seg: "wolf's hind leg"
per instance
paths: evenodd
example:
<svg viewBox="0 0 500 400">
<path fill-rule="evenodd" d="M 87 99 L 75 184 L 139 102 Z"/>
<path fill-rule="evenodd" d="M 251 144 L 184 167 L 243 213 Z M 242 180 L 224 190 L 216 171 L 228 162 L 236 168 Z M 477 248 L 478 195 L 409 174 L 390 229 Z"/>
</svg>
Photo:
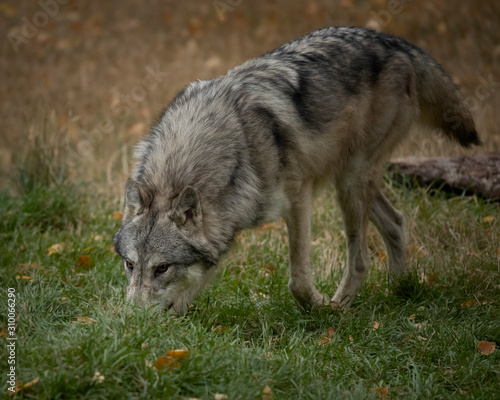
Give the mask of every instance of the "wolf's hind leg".
<svg viewBox="0 0 500 400">
<path fill-rule="evenodd" d="M 302 186 L 298 195 L 292 200 L 291 205 L 290 214 L 286 220 L 288 232 L 290 253 L 290 277 L 288 286 L 292 294 L 301 306 L 307 309 L 317 306 L 328 304 L 328 298 L 322 295 L 315 287 L 310 262 L 311 220 L 310 216 L 311 212 L 312 182 L 305 182 Z"/>
<path fill-rule="evenodd" d="M 363 173 L 363 168 L 359 165 L 354 165 L 336 182 L 338 202 L 342 213 L 347 245 L 347 262 L 342 279 L 331 301 L 331 305 L 335 307 L 340 307 L 345 310 L 348 310 L 354 298 L 361 286 L 369 266 L 369 260 L 366 236 L 366 232 L 369 214 L 372 204 L 374 194 L 373 192 L 370 173 Z"/>
<path fill-rule="evenodd" d="M 395 209 L 385 196 L 379 190 L 376 197 L 373 207 L 370 214 L 370 220 L 376 227 L 383 239 L 388 253 L 389 261 L 389 273 L 394 276 L 398 276 L 403 273 L 405 266 L 405 248 L 403 228 L 403 218 L 401 213 Z"/>
</svg>

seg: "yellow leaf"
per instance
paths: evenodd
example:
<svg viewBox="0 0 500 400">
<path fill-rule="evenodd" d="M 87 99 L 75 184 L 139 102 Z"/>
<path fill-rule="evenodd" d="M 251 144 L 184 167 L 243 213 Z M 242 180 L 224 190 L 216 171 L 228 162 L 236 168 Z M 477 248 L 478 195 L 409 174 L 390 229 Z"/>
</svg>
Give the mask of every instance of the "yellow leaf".
<svg viewBox="0 0 500 400">
<path fill-rule="evenodd" d="M 477 304 L 477 301 L 472 299 L 470 300 L 469 300 L 461 304 L 461 307 L 464 307 L 465 306 L 469 308 Z"/>
<path fill-rule="evenodd" d="M 61 297 L 61 300 L 67 300 L 67 297 Z"/>
<path fill-rule="evenodd" d="M 33 280 L 30 276 L 22 275 L 23 276 L 19 275 L 16 275 L 16 279 L 30 280 L 28 281 L 32 282 Z"/>
<path fill-rule="evenodd" d="M 380 387 L 375 389 L 376 394 L 378 399 L 384 400 L 387 399 L 388 395 L 388 386 L 384 386 L 386 387 Z"/>
<path fill-rule="evenodd" d="M 79 315 L 78 315 L 76 321 L 71 321 L 73 322 L 71 323 L 84 325 L 91 324 L 95 323 L 96 321 L 95 319 Z"/>
<path fill-rule="evenodd" d="M 115 211 L 117 212 L 113 212 L 112 217 L 117 220 L 120 220 L 121 221 L 123 217 L 123 212 L 121 211 Z"/>
<path fill-rule="evenodd" d="M 495 220 L 495 217 L 493 216 L 487 216 L 483 218 L 483 221 L 486 222 L 491 222 Z"/>
<path fill-rule="evenodd" d="M 375 330 L 379 329 L 380 325 L 381 324 L 377 321 L 375 321 L 373 322 L 373 326 L 372 330 L 376 331 Z"/>
<path fill-rule="evenodd" d="M 481 354 L 485 355 L 489 355 L 491 354 L 495 351 L 496 345 L 494 342 L 482 341 L 481 340 L 478 344 L 478 350 Z"/>
<path fill-rule="evenodd" d="M 63 243 L 58 243 L 49 247 L 48 251 L 48 255 L 50 256 L 54 254 L 61 254 L 65 246 L 65 244 Z"/>
<path fill-rule="evenodd" d="M 175 350 L 170 350 L 166 352 L 167 355 L 177 360 L 178 361 L 184 361 L 188 358 L 190 354 L 189 350 L 179 349 Z"/>
<path fill-rule="evenodd" d="M 90 268 L 92 265 L 92 261 L 91 257 L 87 255 L 83 255 L 78 258 L 77 263 L 80 266 L 84 268 Z"/>
<path fill-rule="evenodd" d="M 379 251 L 378 254 L 378 258 L 379 262 L 383 262 L 386 261 L 387 257 L 386 253 L 383 251 Z"/>
<path fill-rule="evenodd" d="M 262 393 L 262 400 L 273 400 L 273 394 L 272 390 L 269 385 L 267 385 L 263 388 Z"/>
<path fill-rule="evenodd" d="M 23 389 L 26 389 L 34 385 L 38 382 L 40 378 L 38 377 L 35 378 L 31 381 L 23 385 Z"/>
<path fill-rule="evenodd" d="M 181 367 L 180 366 L 179 362 L 172 357 L 170 356 L 160 356 L 155 363 L 154 366 L 157 370 L 161 370 L 166 369 L 170 371 L 170 370 L 174 369 L 178 369 Z"/>
</svg>

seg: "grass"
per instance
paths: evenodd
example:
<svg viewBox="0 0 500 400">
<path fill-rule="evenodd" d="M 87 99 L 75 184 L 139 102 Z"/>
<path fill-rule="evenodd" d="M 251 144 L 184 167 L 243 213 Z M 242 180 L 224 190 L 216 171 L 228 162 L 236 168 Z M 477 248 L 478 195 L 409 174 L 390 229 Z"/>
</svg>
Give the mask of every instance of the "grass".
<svg viewBox="0 0 500 400">
<path fill-rule="evenodd" d="M 319 311 L 306 313 L 297 306 L 287 289 L 287 241 L 282 222 L 241 233 L 220 268 L 220 278 L 195 300 L 187 316 L 178 319 L 150 309 L 139 309 L 124 302 L 126 280 L 120 262 L 111 249 L 111 237 L 120 223 L 111 216 L 119 205 L 83 195 L 75 208 L 64 189 L 46 189 L 46 194 L 15 198 L 5 195 L 1 198 L 0 253 L 1 310 L 7 310 L 6 288 L 16 288 L 17 340 L 17 379 L 26 383 L 38 377 L 38 383 L 20 390 L 15 398 L 40 399 L 189 398 L 212 399 L 223 393 L 230 399 L 267 399 L 261 392 L 267 384 L 277 399 L 372 399 L 381 398 L 436 399 L 445 398 L 494 399 L 500 391 L 500 300 L 499 206 L 473 197 L 447 197 L 443 194 L 386 185 L 384 191 L 406 216 L 408 236 L 408 274 L 396 284 L 386 282 L 383 244 L 373 230 L 369 230 L 373 267 L 350 313 Z M 318 287 L 332 296 L 344 264 L 345 248 L 332 192 L 321 193 L 315 203 L 313 251 Z M 158 358 L 173 349 L 187 349 L 191 353 L 178 369 L 157 371 L 153 366 Z M 478 341 L 496 342 L 497 349 L 492 355 L 479 354 Z M 2 344 L 0 367 L 2 374 L 8 369 L 6 347 Z M 49 255 L 49 247 L 57 243 L 66 243 L 61 252 Z M 0 328 L 7 328 L 6 312 L 0 312 Z M 7 388 L 5 378 L 0 385 L 2 396 Z M 61 200 L 47 204 L 47 196 Z M 91 263 L 81 262 L 84 255 Z M 387 386 L 388 398 L 382 393 Z"/>
</svg>

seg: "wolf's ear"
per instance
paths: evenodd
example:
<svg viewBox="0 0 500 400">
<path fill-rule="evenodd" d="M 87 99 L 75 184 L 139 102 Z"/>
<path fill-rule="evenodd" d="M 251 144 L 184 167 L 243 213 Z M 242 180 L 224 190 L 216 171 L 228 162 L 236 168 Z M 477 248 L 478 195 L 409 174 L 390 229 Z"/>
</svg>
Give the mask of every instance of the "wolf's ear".
<svg viewBox="0 0 500 400">
<path fill-rule="evenodd" d="M 124 221 L 132 217 L 143 213 L 145 209 L 149 207 L 153 199 L 152 193 L 143 186 L 131 178 L 128 178 L 126 183 L 125 198 L 125 204 Z"/>
<path fill-rule="evenodd" d="M 201 227 L 202 221 L 202 212 L 199 197 L 194 188 L 188 186 L 183 189 L 173 207 L 173 213 L 169 216 L 179 229 L 183 229 L 192 230 Z"/>
</svg>

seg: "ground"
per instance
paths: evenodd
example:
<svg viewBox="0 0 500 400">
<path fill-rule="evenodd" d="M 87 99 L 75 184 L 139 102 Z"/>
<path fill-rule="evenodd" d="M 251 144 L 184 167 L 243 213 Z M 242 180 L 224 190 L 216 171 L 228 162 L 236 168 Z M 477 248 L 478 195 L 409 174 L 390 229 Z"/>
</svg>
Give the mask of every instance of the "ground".
<svg viewBox="0 0 500 400">
<path fill-rule="evenodd" d="M 499 151 L 500 56 L 499 3 L 495 1 L 470 2 L 378 1 L 187 1 L 121 1 L 93 2 L 60 0 L 52 2 L 0 2 L 0 73 L 2 132 L 0 139 L 0 309 L 2 396 L 10 385 L 5 379 L 9 366 L 16 366 L 17 398 L 123 398 L 282 399 L 495 398 L 500 391 L 500 235 L 500 205 L 469 195 L 452 196 L 386 178 L 383 191 L 406 217 L 408 276 L 396 283 L 386 282 L 386 252 L 374 229 L 369 232 L 371 268 L 365 285 L 348 313 L 300 310 L 286 288 L 288 270 L 286 229 L 282 221 L 240 234 L 220 267 L 218 280 L 194 301 L 187 316 L 175 319 L 164 313 L 135 308 L 124 302 L 126 280 L 120 261 L 112 248 L 111 237 L 118 227 L 124 183 L 131 166 L 130 150 L 167 102 L 190 81 L 218 76 L 237 64 L 311 30 L 327 25 L 365 25 L 405 37 L 433 55 L 461 86 L 471 108 L 484 146 L 467 152 Z M 319 288 L 332 296 L 345 264 L 345 244 L 333 190 L 327 188 L 315 199 L 313 221 L 313 264 Z M 395 156 L 419 155 L 432 156 L 458 154 L 464 151 L 444 140 L 417 131 Z M 13 305 L 16 323 L 15 364 L 9 364 L 9 308 Z M 181 361 L 166 352 L 177 349 L 188 350 Z"/>
</svg>

